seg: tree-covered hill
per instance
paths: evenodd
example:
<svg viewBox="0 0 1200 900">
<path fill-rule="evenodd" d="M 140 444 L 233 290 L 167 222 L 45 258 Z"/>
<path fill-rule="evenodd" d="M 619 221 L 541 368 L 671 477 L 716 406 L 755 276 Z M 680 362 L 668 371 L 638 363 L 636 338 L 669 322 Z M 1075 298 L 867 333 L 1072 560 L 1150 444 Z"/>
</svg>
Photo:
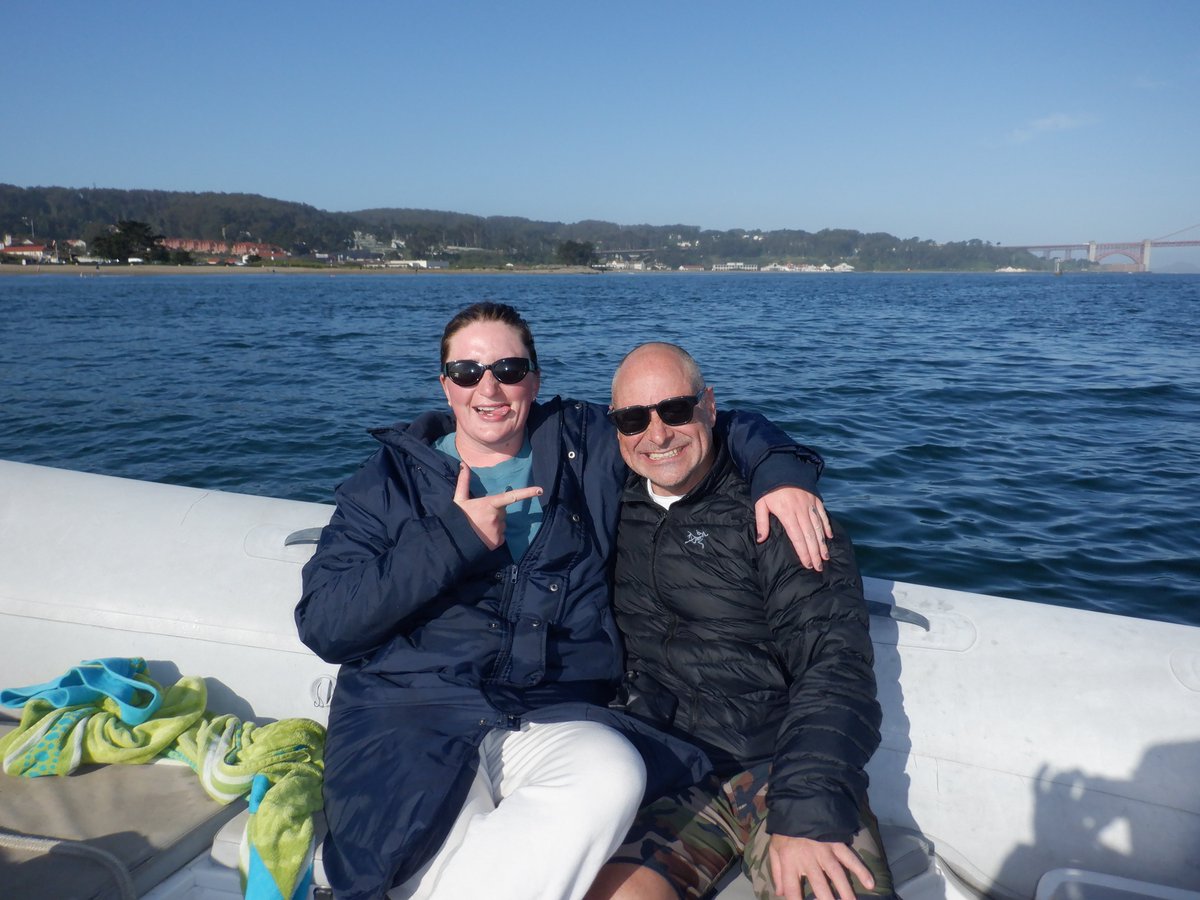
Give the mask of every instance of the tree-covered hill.
<svg viewBox="0 0 1200 900">
<path fill-rule="evenodd" d="M 315 247 L 341 248 L 355 225 L 343 214 L 329 213 L 304 204 L 277 200 L 251 194 L 199 193 L 138 190 L 44 187 L 24 188 L 0 184 L 0 230 L 23 238 L 32 231 L 36 240 L 92 239 L 117 222 L 132 220 L 146 223 L 163 236 L 234 241 L 250 240 L 275 244 L 288 249 L 300 243 Z"/>
<path fill-rule="evenodd" d="M 36 242 L 81 239 L 92 242 L 122 220 L 145 223 L 152 232 L 171 238 L 257 242 L 277 245 L 295 254 L 319 252 L 338 254 L 366 245 L 378 252 L 410 258 L 440 257 L 459 265 L 546 264 L 562 260 L 561 247 L 589 246 L 601 257 L 623 250 L 639 251 L 646 262 L 669 268 L 734 261 L 763 265 L 772 262 L 826 264 L 850 263 L 857 271 L 934 270 L 990 270 L 1005 266 L 1044 268 L 1047 263 L 1024 251 L 1011 251 L 976 240 L 937 244 L 932 241 L 844 229 L 826 229 L 813 233 L 800 230 L 706 230 L 694 225 L 623 225 L 591 219 L 567 224 L 504 216 L 484 217 L 461 213 L 420 209 L 370 209 L 353 212 L 329 212 L 304 204 L 249 194 L 51 187 L 23 188 L 0 183 L 0 232 Z"/>
</svg>

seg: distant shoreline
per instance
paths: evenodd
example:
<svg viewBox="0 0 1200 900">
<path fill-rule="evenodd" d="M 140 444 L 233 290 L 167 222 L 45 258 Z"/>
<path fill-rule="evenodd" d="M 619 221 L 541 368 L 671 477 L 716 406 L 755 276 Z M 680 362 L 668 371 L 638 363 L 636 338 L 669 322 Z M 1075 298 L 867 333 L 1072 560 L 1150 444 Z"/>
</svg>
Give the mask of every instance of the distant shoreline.
<svg viewBox="0 0 1200 900">
<path fill-rule="evenodd" d="M 41 275 L 82 277 L 183 275 L 188 276 L 234 275 L 243 276 L 301 275 L 312 276 L 333 276 L 341 274 L 413 277 L 419 276 L 485 274 L 493 275 L 514 274 L 603 274 L 587 267 L 463 269 L 438 269 L 418 270 L 403 268 L 375 268 L 340 266 L 334 267 L 268 266 L 236 266 L 106 265 L 0 265 L 0 275 L 25 276 Z"/>
<path fill-rule="evenodd" d="M 748 277 L 779 274 L 749 271 L 741 272 L 684 271 L 604 272 L 581 266 L 509 268 L 451 269 L 418 269 L 339 266 L 335 267 L 265 266 L 222 266 L 122 265 L 97 266 L 86 265 L 0 265 L 0 276 L 104 277 L 121 276 L 159 276 L 176 275 L 201 277 L 223 275 L 244 277 L 361 275 L 387 277 L 422 277 L 492 275 L 606 275 L 610 277 L 641 276 L 701 276 Z M 1005 272 L 966 270 L 890 270 L 846 273 L 784 273 L 796 278 L 839 278 L 847 276 L 898 275 L 1004 275 L 1012 277 L 1053 275 L 1050 271 L 1040 270 Z M 1064 272 L 1064 276 L 1119 274 L 1142 275 L 1197 274 L 1188 272 L 1111 272 L 1110 271 Z"/>
</svg>

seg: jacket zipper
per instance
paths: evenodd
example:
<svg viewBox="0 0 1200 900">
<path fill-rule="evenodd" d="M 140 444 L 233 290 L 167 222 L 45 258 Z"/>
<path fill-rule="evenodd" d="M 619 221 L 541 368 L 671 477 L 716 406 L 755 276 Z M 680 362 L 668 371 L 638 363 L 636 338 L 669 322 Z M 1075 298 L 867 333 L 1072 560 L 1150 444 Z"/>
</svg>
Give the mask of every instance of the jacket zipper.
<svg viewBox="0 0 1200 900">
<path fill-rule="evenodd" d="M 499 614 L 501 618 L 501 626 L 505 633 L 492 668 L 492 678 L 498 679 L 510 663 L 511 655 L 511 635 L 507 626 L 509 608 L 518 580 L 518 563 L 508 565 L 508 576 L 499 607 Z"/>
<path fill-rule="evenodd" d="M 672 668 L 671 659 L 671 645 L 677 633 L 680 618 L 666 604 L 659 589 L 658 578 L 658 563 L 660 539 L 669 515 L 669 510 L 663 510 L 651 538 L 652 560 L 650 569 L 651 573 L 651 590 L 654 601 L 666 616 L 669 624 L 667 632 L 663 645 L 663 657 L 668 669 Z M 678 721 L 678 713 L 674 719 Z"/>
</svg>

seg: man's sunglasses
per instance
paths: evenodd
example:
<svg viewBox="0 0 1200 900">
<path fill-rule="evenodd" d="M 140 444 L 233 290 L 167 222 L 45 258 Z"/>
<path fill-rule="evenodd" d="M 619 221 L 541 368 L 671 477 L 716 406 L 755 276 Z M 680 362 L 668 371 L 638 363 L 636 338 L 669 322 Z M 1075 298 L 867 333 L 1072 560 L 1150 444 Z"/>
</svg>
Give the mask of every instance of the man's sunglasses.
<svg viewBox="0 0 1200 900">
<path fill-rule="evenodd" d="M 511 357 L 497 360 L 491 364 L 486 365 L 473 360 L 457 360 L 444 363 L 442 367 L 442 373 L 460 387 L 470 387 L 479 383 L 485 372 L 490 370 L 497 381 L 503 384 L 512 385 L 520 383 L 530 371 L 537 372 L 538 368 L 529 358 Z"/>
<path fill-rule="evenodd" d="M 630 436 L 642 433 L 649 427 L 651 419 L 651 411 L 655 411 L 666 426 L 677 427 L 689 424 L 693 419 L 695 408 L 703 399 L 707 386 L 694 396 L 682 396 L 665 399 L 651 406 L 629 406 L 611 410 L 607 413 L 608 417 L 622 434 Z"/>
</svg>

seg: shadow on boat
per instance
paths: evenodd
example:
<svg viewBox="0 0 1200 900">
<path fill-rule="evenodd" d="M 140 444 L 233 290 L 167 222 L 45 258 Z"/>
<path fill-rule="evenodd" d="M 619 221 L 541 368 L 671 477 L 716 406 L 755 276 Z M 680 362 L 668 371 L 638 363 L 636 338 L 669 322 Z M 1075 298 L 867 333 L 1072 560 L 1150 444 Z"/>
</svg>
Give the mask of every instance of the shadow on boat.
<svg viewBox="0 0 1200 900">
<path fill-rule="evenodd" d="M 263 724 L 275 720 L 275 718 L 256 715 L 252 705 L 231 687 L 218 678 L 206 675 L 203 679 L 207 690 L 207 710 L 219 710 L 222 715 L 231 714 L 243 721 Z M 156 679 L 165 686 L 172 685 L 184 676 L 175 662 L 162 659 L 147 660 L 148 670 L 154 674 Z"/>
<path fill-rule="evenodd" d="M 1135 880 L 1147 878 L 1147 862 L 1157 859 L 1190 860 L 1191 880 L 1185 884 L 1174 880 L 1170 887 L 1200 891 L 1200 858 L 1195 853 L 1200 844 L 1200 816 L 1188 810 L 1200 809 L 1200 783 L 1194 775 L 1200 771 L 1200 741 L 1162 744 L 1148 748 L 1128 780 L 1094 776 L 1078 769 L 1055 770 L 1044 765 L 1034 782 L 1034 838 L 1032 844 L 1020 844 L 1009 854 L 997 876 L 992 892 L 997 897 L 1015 896 L 1006 886 L 1018 883 L 1031 872 L 1045 872 L 1069 858 L 1073 867 L 1090 872 Z M 1111 893 L 1104 896 L 1172 896 L 1171 892 L 1155 892 L 1155 884 L 1124 885 L 1125 893 Z M 1054 847 L 1054 858 L 1046 856 L 1049 847 Z"/>
</svg>

